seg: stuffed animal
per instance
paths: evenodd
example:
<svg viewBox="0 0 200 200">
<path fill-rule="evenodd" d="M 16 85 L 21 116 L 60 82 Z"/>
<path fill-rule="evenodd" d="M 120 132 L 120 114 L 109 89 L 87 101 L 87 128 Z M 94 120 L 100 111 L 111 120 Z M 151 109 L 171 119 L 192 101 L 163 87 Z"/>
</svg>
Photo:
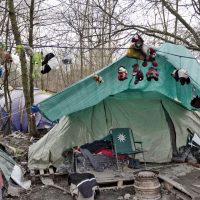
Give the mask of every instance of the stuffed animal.
<svg viewBox="0 0 200 200">
<path fill-rule="evenodd" d="M 144 41 L 139 34 L 136 33 L 132 39 L 132 43 L 134 44 L 134 48 L 140 50 L 141 50 L 144 43 Z"/>
<path fill-rule="evenodd" d="M 67 64 L 65 65 L 69 64 L 72 64 L 72 60 L 67 53 L 65 53 L 63 59 L 62 60 L 63 64 Z"/>
<path fill-rule="evenodd" d="M 148 81 L 151 81 L 151 79 L 155 79 L 153 80 L 158 81 L 159 74 L 158 74 L 157 70 L 152 67 L 150 67 L 147 72 L 146 75 Z"/>
<path fill-rule="evenodd" d="M 158 64 L 155 59 L 156 55 L 156 50 L 150 47 L 150 48 L 145 45 L 143 45 L 142 50 L 145 55 L 144 61 L 142 65 L 145 67 L 148 65 L 148 62 L 152 62 L 152 64 L 154 67 L 158 66 Z"/>
<path fill-rule="evenodd" d="M 175 77 L 174 78 L 177 82 L 180 81 L 181 85 L 185 85 L 185 83 L 188 84 L 190 83 L 190 80 L 187 70 L 180 68 L 182 69 L 177 69 L 173 71 L 171 75 L 173 76 L 171 77 Z"/>
<path fill-rule="evenodd" d="M 137 73 L 139 69 L 139 65 L 137 64 L 135 64 L 131 67 L 133 68 L 132 74 L 134 77 Z"/>
<path fill-rule="evenodd" d="M 33 56 L 33 52 L 34 53 L 32 48 L 30 46 L 26 45 L 25 47 L 24 45 L 24 49 L 27 55 L 29 56 Z"/>
<path fill-rule="evenodd" d="M 42 66 L 44 66 L 44 69 L 41 70 L 41 73 L 44 74 L 45 74 L 51 71 L 51 68 L 48 64 L 49 61 L 54 57 L 56 56 L 52 53 L 48 53 L 44 58 L 44 60 L 42 62 Z"/>
<path fill-rule="evenodd" d="M 138 64 L 134 64 L 133 66 L 133 70 L 132 75 L 136 77 L 135 78 L 134 84 L 138 84 L 140 80 L 141 81 L 142 81 L 144 77 L 143 74 L 143 72 L 139 69 L 139 65 Z"/>
<path fill-rule="evenodd" d="M 48 61 L 54 57 L 56 56 L 52 53 L 48 53 L 44 58 L 43 62 L 42 60 L 42 65 L 44 65 L 48 63 Z"/>
<path fill-rule="evenodd" d="M 138 70 L 137 75 L 136 73 L 134 84 L 138 84 L 140 80 L 141 81 L 142 81 L 144 77 L 143 74 L 144 73 L 140 70 Z"/>
<path fill-rule="evenodd" d="M 51 71 L 51 67 L 47 64 L 45 64 L 44 67 L 45 68 L 40 71 L 42 72 L 40 73 L 45 74 Z"/>
<path fill-rule="evenodd" d="M 191 106 L 195 108 L 200 108 L 200 97 L 197 96 L 191 100 Z"/>
<path fill-rule="evenodd" d="M 11 63 L 13 61 L 12 58 L 11 54 L 9 52 L 5 52 L 5 63 Z"/>
<path fill-rule="evenodd" d="M 24 50 L 24 46 L 22 45 L 16 45 L 16 52 L 19 56 Z"/>
<path fill-rule="evenodd" d="M 4 48 L 0 48 L 0 64 L 3 65 L 6 63 L 11 63 L 12 62 L 12 58 L 10 53 L 4 50 Z"/>
<path fill-rule="evenodd" d="M 118 66 L 118 80 L 121 81 L 125 81 L 123 80 L 127 79 L 127 75 L 128 73 L 125 67 L 124 66 L 120 66 L 119 68 Z"/>
<path fill-rule="evenodd" d="M 154 67 L 158 66 L 158 63 L 156 61 L 156 51 L 155 49 L 144 44 L 144 41 L 139 34 L 135 34 L 133 38 L 132 39 L 132 43 L 131 47 L 133 48 L 142 54 L 142 55 L 144 55 L 139 57 L 143 57 L 144 62 L 143 63 L 142 65 L 145 67 L 147 66 L 148 62 L 151 62 Z M 130 55 L 131 55 L 130 49 L 129 49 L 127 54 Z"/>
<path fill-rule="evenodd" d="M 41 72 L 42 64 L 42 59 L 43 57 L 42 52 L 34 52 L 32 58 L 33 67 L 33 71 L 32 78 L 35 79 L 35 78 L 38 79 L 41 77 L 40 70 Z"/>
<path fill-rule="evenodd" d="M 93 77 L 95 81 L 96 80 L 97 83 L 100 84 L 104 82 L 103 78 L 97 74 L 96 73 Z"/>
</svg>

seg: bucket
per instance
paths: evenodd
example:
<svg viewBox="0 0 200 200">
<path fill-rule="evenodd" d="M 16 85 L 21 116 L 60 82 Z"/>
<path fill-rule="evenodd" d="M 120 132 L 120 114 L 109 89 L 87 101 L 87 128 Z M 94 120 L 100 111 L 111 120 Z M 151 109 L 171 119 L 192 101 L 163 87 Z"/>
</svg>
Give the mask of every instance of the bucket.
<svg viewBox="0 0 200 200">
<path fill-rule="evenodd" d="M 161 194 L 160 189 L 161 186 L 156 173 L 152 171 L 145 170 L 143 171 L 137 172 L 135 176 L 134 189 L 135 187 L 136 196 L 138 200 L 157 200 L 161 198 Z"/>
</svg>

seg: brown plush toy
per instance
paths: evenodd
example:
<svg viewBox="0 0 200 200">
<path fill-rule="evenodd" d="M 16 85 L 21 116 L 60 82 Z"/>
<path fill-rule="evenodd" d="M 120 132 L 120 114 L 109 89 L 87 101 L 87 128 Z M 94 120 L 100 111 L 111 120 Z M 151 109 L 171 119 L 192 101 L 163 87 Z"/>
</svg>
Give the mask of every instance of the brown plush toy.
<svg viewBox="0 0 200 200">
<path fill-rule="evenodd" d="M 96 73 L 93 77 L 95 81 L 96 80 L 97 83 L 100 84 L 104 82 L 103 78 L 97 74 Z"/>
<path fill-rule="evenodd" d="M 4 48 L 0 48 L 0 64 L 3 65 L 6 63 L 11 63 L 12 62 L 12 58 L 10 53 L 4 50 Z"/>
</svg>

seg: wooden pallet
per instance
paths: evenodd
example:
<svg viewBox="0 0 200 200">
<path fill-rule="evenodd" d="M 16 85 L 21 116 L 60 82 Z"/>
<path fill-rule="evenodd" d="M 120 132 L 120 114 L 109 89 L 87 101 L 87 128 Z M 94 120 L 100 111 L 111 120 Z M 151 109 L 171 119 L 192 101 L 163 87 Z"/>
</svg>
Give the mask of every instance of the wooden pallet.
<svg viewBox="0 0 200 200">
<path fill-rule="evenodd" d="M 52 176 L 57 175 L 55 176 L 62 175 L 66 175 L 66 173 L 64 173 L 56 172 L 56 169 L 52 167 L 50 167 L 46 169 L 36 169 L 30 170 L 30 176 L 34 177 L 47 176 Z"/>
<path fill-rule="evenodd" d="M 128 187 L 133 187 L 134 181 L 133 179 L 128 179 L 130 180 L 124 179 L 109 179 L 105 180 L 107 179 L 101 180 L 97 179 L 97 182 L 100 190 L 116 189 L 120 189 Z"/>
</svg>

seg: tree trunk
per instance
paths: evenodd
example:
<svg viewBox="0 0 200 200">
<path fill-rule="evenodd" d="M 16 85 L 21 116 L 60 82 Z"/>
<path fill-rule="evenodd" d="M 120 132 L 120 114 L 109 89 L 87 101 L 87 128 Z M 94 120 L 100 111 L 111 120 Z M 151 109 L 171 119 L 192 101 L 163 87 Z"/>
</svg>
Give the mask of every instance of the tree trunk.
<svg viewBox="0 0 200 200">
<path fill-rule="evenodd" d="M 9 72 L 8 67 L 6 62 L 4 66 L 5 68 L 4 83 L 4 92 L 5 104 L 7 116 L 6 120 L 6 124 L 4 125 L 6 134 L 11 134 L 11 117 L 12 115 L 11 110 L 11 106 L 12 102 L 10 97 L 8 80 Z"/>
<path fill-rule="evenodd" d="M 6 130 L 6 134 L 11 134 L 11 124 L 12 108 L 12 102 L 9 89 L 9 80 L 8 80 L 10 72 L 10 67 L 8 70 L 8 65 L 6 62 L 4 66 L 5 67 L 4 84 L 4 91 L 5 103 L 7 115 L 6 123 L 5 125 L 6 129 L 4 130 Z M 7 51 L 7 47 L 9 32 L 9 19 L 7 20 L 6 29 L 6 49 Z"/>
<path fill-rule="evenodd" d="M 29 45 L 32 49 L 33 47 L 33 32 L 34 24 L 33 26 L 34 16 L 34 6 L 35 0 L 31 0 L 30 11 L 29 18 L 30 22 L 29 27 Z M 33 69 L 32 56 L 30 56 L 30 69 L 29 73 L 30 93 L 30 102 L 32 106 L 34 103 L 34 84 L 33 73 Z M 36 128 L 36 124 L 35 117 L 34 114 L 30 119 L 30 134 L 35 137 L 38 137 L 38 133 Z"/>
<path fill-rule="evenodd" d="M 26 59 L 25 52 L 23 49 L 19 55 L 20 62 L 21 66 L 22 82 L 23 90 L 25 101 L 25 105 L 28 118 L 28 123 L 30 126 L 30 109 L 31 105 L 30 98 L 29 79 L 28 78 L 27 63 Z M 22 45 L 21 34 L 20 36 L 19 28 L 17 23 L 15 11 L 14 4 L 13 0 L 8 0 L 8 6 L 9 16 L 11 23 L 11 25 L 15 41 L 16 45 Z"/>
</svg>

